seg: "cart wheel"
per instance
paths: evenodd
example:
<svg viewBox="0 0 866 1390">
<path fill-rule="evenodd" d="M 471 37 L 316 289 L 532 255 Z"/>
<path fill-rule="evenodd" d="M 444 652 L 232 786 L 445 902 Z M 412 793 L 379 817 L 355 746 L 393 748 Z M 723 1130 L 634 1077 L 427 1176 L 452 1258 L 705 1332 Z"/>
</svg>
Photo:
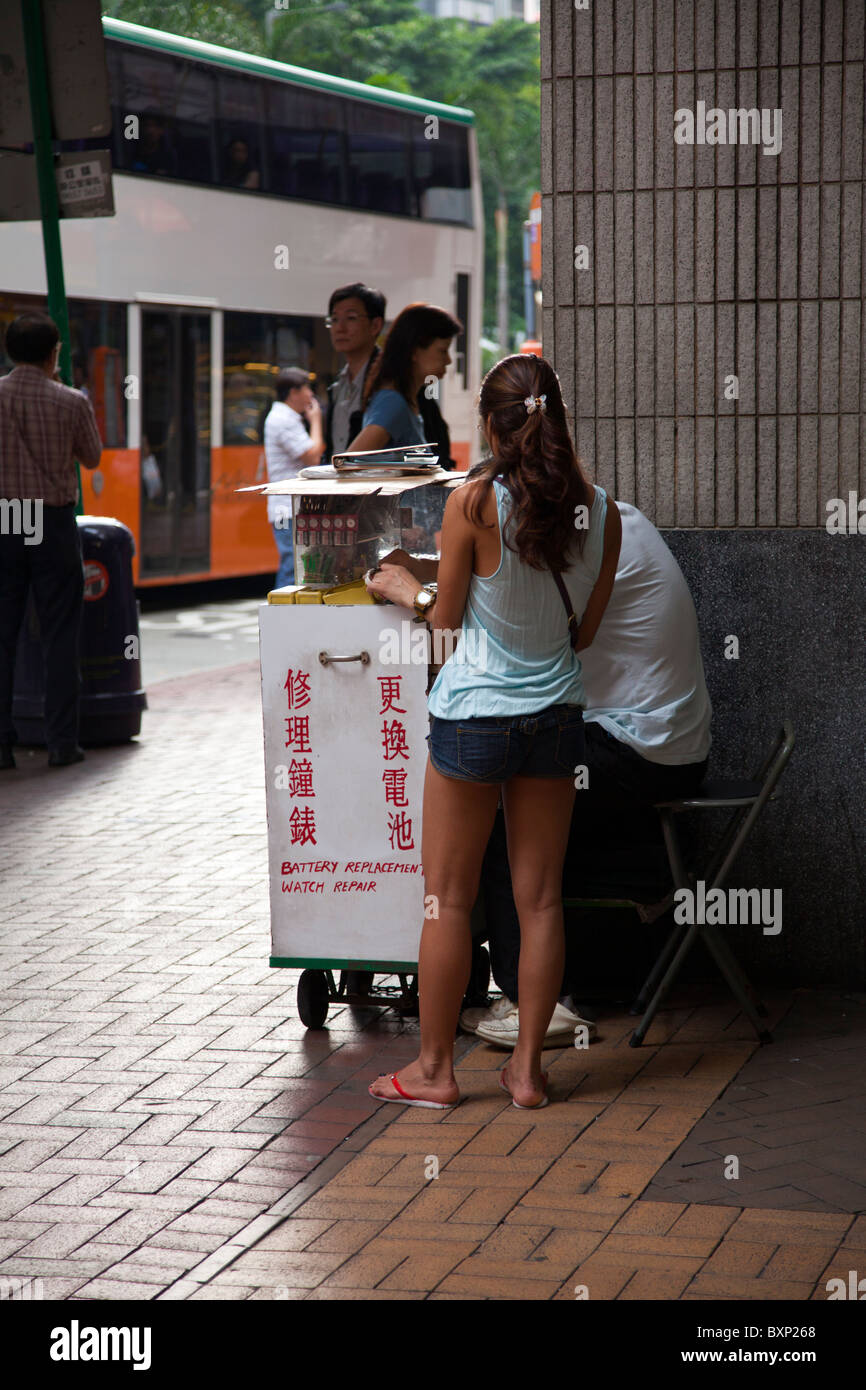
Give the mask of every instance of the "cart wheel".
<svg viewBox="0 0 866 1390">
<path fill-rule="evenodd" d="M 354 994 L 366 996 L 370 994 L 373 981 L 373 973 L 366 971 L 347 971 L 346 976 L 346 992 Z"/>
<path fill-rule="evenodd" d="M 473 941 L 471 971 L 466 996 L 471 1002 L 472 1006 L 486 1006 L 490 979 L 490 958 L 486 947 Z"/>
<path fill-rule="evenodd" d="M 330 1001 L 327 977 L 325 971 L 315 970 L 304 970 L 299 979 L 297 989 L 297 1006 L 300 1019 L 308 1029 L 321 1029 L 326 1021 Z"/>
</svg>

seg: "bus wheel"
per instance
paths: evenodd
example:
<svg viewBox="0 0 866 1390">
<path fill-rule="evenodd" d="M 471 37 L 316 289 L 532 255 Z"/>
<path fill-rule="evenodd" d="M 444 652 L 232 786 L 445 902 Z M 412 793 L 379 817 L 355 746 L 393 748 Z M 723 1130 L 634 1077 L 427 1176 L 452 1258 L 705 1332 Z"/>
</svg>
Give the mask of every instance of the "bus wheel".
<svg viewBox="0 0 866 1390">
<path fill-rule="evenodd" d="M 326 1021 L 330 999 L 327 977 L 324 971 L 316 970 L 304 970 L 299 979 L 297 989 L 297 1006 L 300 1019 L 308 1029 L 321 1029 Z"/>
</svg>

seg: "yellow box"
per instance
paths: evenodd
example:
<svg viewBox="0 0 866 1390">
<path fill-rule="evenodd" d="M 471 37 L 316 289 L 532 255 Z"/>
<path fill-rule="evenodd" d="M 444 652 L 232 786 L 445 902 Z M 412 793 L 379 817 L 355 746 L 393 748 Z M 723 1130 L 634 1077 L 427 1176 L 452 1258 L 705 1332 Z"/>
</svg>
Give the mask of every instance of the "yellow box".
<svg viewBox="0 0 866 1390">
<path fill-rule="evenodd" d="M 322 601 L 327 605 L 344 605 L 373 604 L 375 601 L 367 590 L 363 579 L 348 583 L 340 584 L 325 591 Z"/>
<path fill-rule="evenodd" d="M 267 598 L 268 604 L 295 604 L 298 590 L 303 586 L 293 585 L 288 585 L 269 591 Z"/>
</svg>

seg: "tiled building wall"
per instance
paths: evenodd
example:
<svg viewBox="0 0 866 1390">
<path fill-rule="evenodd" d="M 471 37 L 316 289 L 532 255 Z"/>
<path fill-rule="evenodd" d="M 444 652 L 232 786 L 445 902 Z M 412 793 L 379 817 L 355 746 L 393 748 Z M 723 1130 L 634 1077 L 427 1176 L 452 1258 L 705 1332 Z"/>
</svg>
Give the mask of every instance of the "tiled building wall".
<svg viewBox="0 0 866 1390">
<path fill-rule="evenodd" d="M 599 484 L 637 505 L 662 527 L 823 527 L 828 499 L 866 490 L 866 187 L 864 180 L 864 0 L 588 0 L 584 10 L 569 0 L 544 0 L 541 19 L 544 348 L 554 361 L 575 420 L 578 451 Z M 753 144 L 676 144 L 673 113 L 700 101 L 711 107 L 782 109 L 782 146 L 777 156 Z M 725 377 L 738 377 L 739 400 L 725 399 Z M 576 269 L 574 247 L 588 248 L 589 269 Z"/>
<path fill-rule="evenodd" d="M 592 476 L 618 498 L 634 502 L 660 526 L 696 597 L 705 671 L 714 709 L 711 775 L 740 777 L 757 767 L 784 718 L 792 720 L 797 743 L 777 801 L 762 814 L 729 883 L 783 890 L 784 927 L 774 938 L 751 925 L 727 928 L 738 955 L 755 980 L 866 989 L 866 766 L 862 712 L 866 701 L 866 534 L 828 534 L 827 500 L 866 495 L 866 188 L 864 184 L 864 0 L 585 0 L 543 0 L 542 30 L 543 351 L 552 359 L 576 419 L 576 442 Z M 722 108 L 782 108 L 782 148 L 776 157 L 753 145 L 677 145 L 674 112 L 701 102 Z M 739 378 L 739 400 L 725 399 L 725 376 Z M 575 246 L 587 246 L 588 270 L 575 269 Z M 724 656 L 730 634 L 738 637 L 739 659 Z"/>
</svg>

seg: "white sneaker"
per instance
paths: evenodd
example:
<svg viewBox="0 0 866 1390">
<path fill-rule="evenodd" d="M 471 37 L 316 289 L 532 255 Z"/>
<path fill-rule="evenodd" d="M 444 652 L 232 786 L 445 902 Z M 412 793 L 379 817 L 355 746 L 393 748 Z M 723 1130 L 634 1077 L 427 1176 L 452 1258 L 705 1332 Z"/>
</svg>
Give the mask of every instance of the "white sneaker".
<svg viewBox="0 0 866 1390">
<path fill-rule="evenodd" d="M 557 1003 L 554 1008 L 544 1040 L 544 1047 L 572 1044 L 574 1040 L 576 1026 L 587 1027 L 589 1040 L 598 1033 L 595 1023 Z M 518 1043 L 519 1013 L 517 1005 L 512 1005 L 510 1010 L 495 1018 L 479 1021 L 475 1030 L 478 1036 L 495 1045 L 512 1048 Z"/>
<path fill-rule="evenodd" d="M 460 1016 L 460 1026 L 466 1033 L 475 1033 L 481 1023 L 496 1022 L 514 1011 L 516 1015 L 517 1006 L 506 996 L 502 995 L 488 1008 L 470 1008 L 463 1011 Z"/>
<path fill-rule="evenodd" d="M 575 1030 L 579 1027 L 587 1028 L 587 1039 L 591 1040 L 597 1036 L 597 1026 L 595 1022 L 580 1015 L 576 1008 L 570 1008 L 558 1002 L 552 1016 L 550 1028 L 556 1027 L 566 1034 L 566 1042 L 573 1042 Z"/>
</svg>

